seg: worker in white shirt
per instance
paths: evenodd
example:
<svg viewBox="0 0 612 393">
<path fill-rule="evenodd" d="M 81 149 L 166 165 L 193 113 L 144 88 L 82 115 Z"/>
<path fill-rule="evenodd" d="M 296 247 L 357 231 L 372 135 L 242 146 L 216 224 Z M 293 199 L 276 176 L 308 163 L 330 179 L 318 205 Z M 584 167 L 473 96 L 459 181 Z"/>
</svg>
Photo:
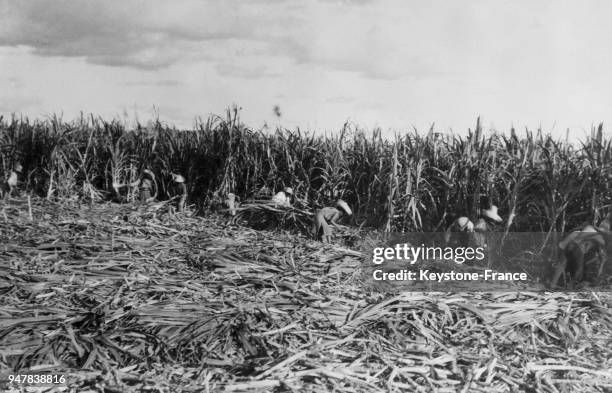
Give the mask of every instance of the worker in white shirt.
<svg viewBox="0 0 612 393">
<path fill-rule="evenodd" d="M 290 207 L 291 205 L 291 197 L 293 196 L 293 192 L 292 188 L 288 187 L 285 187 L 284 189 L 272 197 L 272 202 L 273 202 L 277 205 L 283 207 Z"/>
</svg>

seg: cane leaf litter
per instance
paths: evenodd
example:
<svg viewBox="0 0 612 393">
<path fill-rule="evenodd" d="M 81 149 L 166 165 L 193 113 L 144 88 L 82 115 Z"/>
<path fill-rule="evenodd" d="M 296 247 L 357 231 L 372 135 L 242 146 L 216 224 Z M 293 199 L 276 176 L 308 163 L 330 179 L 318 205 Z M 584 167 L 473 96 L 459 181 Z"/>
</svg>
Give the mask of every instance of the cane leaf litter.
<svg viewBox="0 0 612 393">
<path fill-rule="evenodd" d="M 357 243 L 368 227 L 432 231 L 448 210 L 473 203 L 468 191 L 478 186 L 497 196 L 506 213 L 516 212 L 519 229 L 563 230 L 579 221 L 593 198 L 607 199 L 606 163 L 611 144 L 599 135 L 578 151 L 533 135 L 512 142 L 515 150 L 492 143 L 503 139 L 479 136 L 438 145 L 435 135 L 392 142 L 355 136 L 349 144 L 342 136 L 322 138 L 286 133 L 265 136 L 244 129 L 229 113 L 227 120 L 209 121 L 198 132 L 181 134 L 158 125 L 155 130 L 121 131 L 119 125 L 92 119 L 81 123 L 5 121 L 2 126 L 4 168 L 9 168 L 8 157 L 18 154 L 28 175 L 22 195 L 4 200 L 0 209 L 0 364 L 3 372 L 50 372 L 68 376 L 68 391 L 154 391 L 366 391 L 507 392 L 610 391 L 612 387 L 612 304 L 607 292 L 497 292 L 493 293 L 375 292 L 363 286 L 360 272 L 363 256 Z M 336 234 L 336 243 L 323 245 L 304 234 L 314 209 L 340 196 L 356 208 L 354 230 Z M 160 202 L 148 204 L 111 201 L 113 175 L 127 181 L 145 164 L 160 176 Z M 291 184 L 300 198 L 290 210 L 246 198 L 265 186 L 275 190 Z M 189 212 L 174 212 L 169 171 L 185 174 L 190 190 Z M 244 199 L 235 216 L 216 208 L 225 192 L 235 192 Z M 461 162 L 454 160 L 451 149 L 461 142 L 475 149 Z M 525 164 L 500 170 L 502 154 Z M 600 176 L 566 191 L 567 182 L 581 181 L 578 175 Z M 226 154 L 222 162 L 197 149 Z M 367 208 L 386 204 L 376 215 Z M 246 158 L 243 149 L 251 146 L 252 156 Z M 584 164 L 585 150 L 594 157 Z"/>
</svg>

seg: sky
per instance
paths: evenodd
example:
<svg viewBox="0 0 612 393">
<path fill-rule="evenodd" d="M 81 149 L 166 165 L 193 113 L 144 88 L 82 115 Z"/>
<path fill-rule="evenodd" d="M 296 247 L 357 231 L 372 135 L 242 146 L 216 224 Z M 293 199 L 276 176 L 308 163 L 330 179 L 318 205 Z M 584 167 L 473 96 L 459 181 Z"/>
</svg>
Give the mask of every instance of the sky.
<svg viewBox="0 0 612 393">
<path fill-rule="evenodd" d="M 584 135 L 597 123 L 612 124 L 612 24 L 609 20 L 612 5 L 609 1 L 521 0 L 427 0 L 204 0 L 192 1 L 124 0 L 118 1 L 0 0 L 0 114 L 20 113 L 36 119 L 59 113 L 67 120 L 77 117 L 81 111 L 111 118 L 147 120 L 158 116 L 163 122 L 190 129 L 195 118 L 224 113 L 230 105 L 239 105 L 242 121 L 256 130 L 266 125 L 322 131 L 338 131 L 346 121 L 367 129 L 379 127 L 387 132 L 417 129 L 461 132 L 473 126 L 480 115 L 485 129 L 539 128 L 564 136 L 567 128 L 575 135 Z M 274 107 L 279 106 L 280 117 L 275 114 Z"/>
</svg>

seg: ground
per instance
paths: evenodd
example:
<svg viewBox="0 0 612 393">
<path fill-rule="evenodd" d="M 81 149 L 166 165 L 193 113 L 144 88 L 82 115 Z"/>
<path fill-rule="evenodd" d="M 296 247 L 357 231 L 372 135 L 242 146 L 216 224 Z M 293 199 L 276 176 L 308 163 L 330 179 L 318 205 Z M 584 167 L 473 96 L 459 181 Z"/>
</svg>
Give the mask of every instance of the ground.
<svg viewBox="0 0 612 393">
<path fill-rule="evenodd" d="M 362 257 L 358 250 L 315 242 L 290 232 L 258 231 L 231 223 L 222 214 L 203 217 L 168 214 L 165 204 L 137 207 L 109 203 L 88 205 L 19 198 L 4 202 L 0 208 L 0 363 L 3 379 L 10 373 L 49 373 L 66 375 L 68 391 L 140 392 L 201 391 L 371 391 L 502 392 L 509 391 L 559 392 L 612 390 L 612 315 L 610 297 L 604 293 L 561 293 L 525 292 L 469 293 L 375 292 L 363 285 L 361 271 Z"/>
</svg>

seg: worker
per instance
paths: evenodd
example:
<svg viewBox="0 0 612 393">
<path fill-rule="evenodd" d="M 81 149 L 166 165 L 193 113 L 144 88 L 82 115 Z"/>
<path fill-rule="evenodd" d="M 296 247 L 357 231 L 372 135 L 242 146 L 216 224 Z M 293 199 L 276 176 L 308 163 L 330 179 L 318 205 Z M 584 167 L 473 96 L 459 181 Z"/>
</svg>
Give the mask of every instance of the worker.
<svg viewBox="0 0 612 393">
<path fill-rule="evenodd" d="M 352 211 L 346 202 L 340 199 L 336 203 L 336 207 L 325 207 L 317 211 L 314 218 L 312 232 L 313 235 L 317 241 L 320 237 L 323 242 L 331 242 L 331 226 L 338 228 L 342 228 L 343 226 L 337 223 L 345 214 L 349 216 L 352 215 Z"/>
<path fill-rule="evenodd" d="M 281 191 L 280 191 L 275 195 L 272 197 L 272 201 L 277 205 L 281 207 L 290 207 L 291 205 L 291 198 L 293 195 L 293 191 L 291 187 L 286 187 Z"/>
<path fill-rule="evenodd" d="M 5 184 L 0 183 L 0 195 L 11 197 L 13 192 L 17 190 L 18 178 L 21 173 L 23 169 L 21 165 L 18 162 L 14 167 L 14 168 L 10 173 L 8 178 Z"/>
<path fill-rule="evenodd" d="M 583 226 L 572 232 L 561 241 L 558 245 L 560 253 L 560 262 L 556 267 L 551 280 L 551 287 L 555 288 L 561 276 L 568 272 L 570 280 L 566 280 L 570 287 L 586 279 L 596 281 L 600 279 L 607 260 L 607 246 L 609 238 L 607 228 L 609 224 L 608 216 L 603 223 L 603 227 L 595 227 L 589 224 Z"/>
<path fill-rule="evenodd" d="M 141 203 L 145 203 L 153 201 L 156 199 L 158 192 L 158 186 L 153 172 L 148 169 L 144 169 L 138 179 L 130 183 L 119 183 L 118 181 L 114 180 L 112 185 L 117 197 L 121 199 L 121 189 L 126 188 L 128 189 L 128 199 L 130 199 L 130 195 L 134 196 L 134 195 L 138 194 L 138 199 Z M 152 196 L 151 191 L 154 187 L 156 189 Z"/>
<path fill-rule="evenodd" d="M 469 239 L 472 238 L 476 246 L 481 247 L 486 247 L 486 235 L 490 230 L 490 222 L 496 222 L 498 223 L 503 221 L 502 217 L 498 214 L 498 207 L 492 204 L 489 209 L 480 211 L 478 220 L 475 223 L 466 216 L 459 217 L 450 225 L 445 234 L 445 239 L 447 243 L 452 242 L 456 246 L 466 246 L 470 243 Z M 453 236 L 452 233 L 460 233 Z"/>
<path fill-rule="evenodd" d="M 142 203 L 150 202 L 156 199 L 157 193 L 157 184 L 153 172 L 145 168 L 141 177 L 136 184 L 139 187 L 140 201 Z M 155 193 L 156 194 L 152 195 L 151 191 L 155 186 Z"/>
<path fill-rule="evenodd" d="M 496 205 L 491 205 L 489 209 L 482 211 L 479 218 L 474 225 L 474 239 L 476 247 L 481 247 L 488 248 L 487 235 L 491 230 L 493 223 L 500 223 L 504 220 L 502 218 L 498 213 L 498 209 Z"/>
<path fill-rule="evenodd" d="M 240 201 L 240 198 L 233 193 L 228 193 L 227 196 L 225 203 L 231 215 L 234 216 L 236 215 L 236 210 L 239 205 Z"/>
<path fill-rule="evenodd" d="M 456 246 L 466 246 L 469 242 L 470 233 L 474 233 L 474 224 L 467 216 L 462 216 L 455 220 L 447 229 L 444 235 L 445 240 L 446 244 Z"/>
<path fill-rule="evenodd" d="M 17 190 L 18 181 L 18 177 L 21 173 L 23 169 L 21 165 L 22 164 L 17 163 L 14 168 L 11 172 L 7 181 L 7 184 L 9 188 L 9 192 L 8 193 L 9 197 L 12 195 L 13 191 Z"/>
<path fill-rule="evenodd" d="M 187 197 L 187 188 L 185 182 L 185 178 L 181 175 L 172 173 L 172 181 L 177 184 L 179 188 L 181 193 L 180 198 L 178 204 L 178 210 L 179 212 L 183 212 L 185 208 L 185 205 Z"/>
</svg>

